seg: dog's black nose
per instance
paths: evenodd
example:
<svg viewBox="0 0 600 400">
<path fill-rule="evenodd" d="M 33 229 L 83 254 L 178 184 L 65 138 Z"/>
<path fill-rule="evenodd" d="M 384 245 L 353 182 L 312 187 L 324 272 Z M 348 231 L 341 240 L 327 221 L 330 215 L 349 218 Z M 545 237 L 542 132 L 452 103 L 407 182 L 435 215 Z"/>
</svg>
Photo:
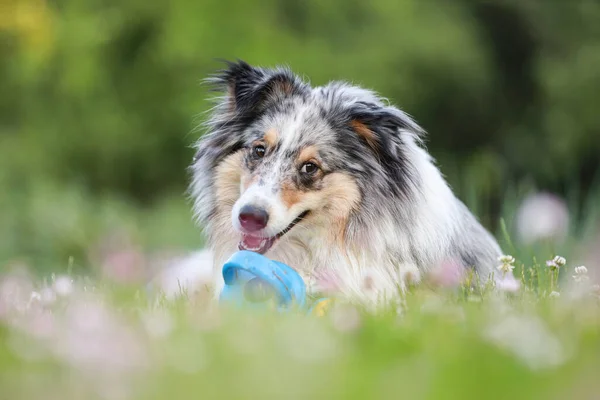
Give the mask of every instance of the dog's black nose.
<svg viewBox="0 0 600 400">
<path fill-rule="evenodd" d="M 250 205 L 246 205 L 241 208 L 239 215 L 239 220 L 242 228 L 249 232 L 254 232 L 262 229 L 266 227 L 269 217 L 268 213 L 264 209 L 254 206 Z"/>
</svg>

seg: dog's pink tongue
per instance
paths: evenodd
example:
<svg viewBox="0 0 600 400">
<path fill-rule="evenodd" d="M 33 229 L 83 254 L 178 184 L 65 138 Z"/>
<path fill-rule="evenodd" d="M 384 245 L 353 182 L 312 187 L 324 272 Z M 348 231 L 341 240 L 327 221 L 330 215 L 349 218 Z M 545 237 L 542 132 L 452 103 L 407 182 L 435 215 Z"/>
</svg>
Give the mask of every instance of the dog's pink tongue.
<svg viewBox="0 0 600 400">
<path fill-rule="evenodd" d="M 242 239 L 239 243 L 238 248 L 241 250 L 247 250 L 256 252 L 262 254 L 266 253 L 272 246 L 276 238 L 264 238 L 255 236 L 247 235 L 242 235 Z"/>
</svg>

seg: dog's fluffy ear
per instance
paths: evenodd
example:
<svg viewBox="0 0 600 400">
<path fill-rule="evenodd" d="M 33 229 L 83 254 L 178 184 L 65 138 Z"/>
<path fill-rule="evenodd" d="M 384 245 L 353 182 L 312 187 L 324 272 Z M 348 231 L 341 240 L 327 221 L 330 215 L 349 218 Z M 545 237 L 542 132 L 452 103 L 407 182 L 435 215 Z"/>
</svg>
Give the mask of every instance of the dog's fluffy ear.
<svg viewBox="0 0 600 400">
<path fill-rule="evenodd" d="M 408 114 L 396 108 L 374 103 L 362 102 L 356 102 L 350 108 L 348 126 L 372 152 L 385 171 L 390 183 L 391 189 L 400 193 L 407 191 L 412 179 L 416 179 L 416 175 L 409 173 L 412 169 L 411 159 L 407 156 L 409 141 L 419 141 L 423 131 L 411 118 Z"/>
<path fill-rule="evenodd" d="M 302 94 L 305 90 L 305 85 L 290 71 L 286 69 L 265 69 L 253 67 L 243 61 L 227 62 L 228 67 L 208 80 L 216 85 L 217 90 L 225 91 L 228 112 L 241 117 L 250 118 L 259 114 L 271 105 L 287 97 Z"/>
<path fill-rule="evenodd" d="M 218 105 L 213 109 L 211 117 L 206 123 L 208 130 L 207 134 L 197 143 L 197 152 L 194 159 L 194 164 L 201 163 L 206 168 L 213 168 L 225 157 L 241 149 L 244 145 L 244 139 L 242 133 L 246 127 L 270 106 L 280 103 L 286 97 L 303 94 L 307 89 L 305 85 L 288 70 L 284 69 L 269 69 L 255 68 L 242 61 L 236 62 L 227 62 L 227 68 L 219 72 L 207 81 L 215 86 L 216 91 L 224 92 L 224 97 Z"/>
<path fill-rule="evenodd" d="M 413 121 L 409 115 L 395 108 L 382 106 L 378 104 L 362 102 L 357 102 L 351 107 L 349 123 L 352 130 L 375 152 L 379 154 L 388 150 L 393 150 L 394 142 L 398 142 L 401 138 L 400 131 L 406 131 L 417 137 L 422 134 L 422 129 Z"/>
</svg>

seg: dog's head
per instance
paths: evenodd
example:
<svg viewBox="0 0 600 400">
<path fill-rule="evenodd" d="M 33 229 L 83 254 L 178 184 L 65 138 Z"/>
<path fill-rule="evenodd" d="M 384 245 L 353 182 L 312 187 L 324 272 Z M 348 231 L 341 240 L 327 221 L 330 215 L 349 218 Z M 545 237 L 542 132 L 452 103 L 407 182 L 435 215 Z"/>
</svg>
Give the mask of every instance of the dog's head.
<svg viewBox="0 0 600 400">
<path fill-rule="evenodd" d="M 255 68 L 243 62 L 233 63 L 210 80 L 223 93 L 208 122 L 208 132 L 199 141 L 193 167 L 194 181 L 192 188 L 197 216 L 211 234 L 239 234 L 239 248 L 266 253 L 282 235 L 299 236 L 309 228 L 324 228 L 334 240 L 343 238 L 352 219 L 358 212 L 377 213 L 377 196 L 367 195 L 373 193 L 400 201 L 409 197 L 417 175 L 413 173 L 405 141 L 414 141 L 420 129 L 404 112 L 385 104 L 370 91 L 340 83 L 313 88 L 286 69 L 267 69 Z M 365 201 L 371 202 L 370 207 L 365 208 Z"/>
</svg>

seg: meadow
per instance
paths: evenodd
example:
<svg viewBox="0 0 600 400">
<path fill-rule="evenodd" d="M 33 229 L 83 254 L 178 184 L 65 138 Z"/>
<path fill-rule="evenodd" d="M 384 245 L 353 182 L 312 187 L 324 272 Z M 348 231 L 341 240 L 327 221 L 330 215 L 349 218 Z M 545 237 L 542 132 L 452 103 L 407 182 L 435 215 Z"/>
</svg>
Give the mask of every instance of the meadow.
<svg viewBox="0 0 600 400">
<path fill-rule="evenodd" d="M 144 285 L 145 278 L 138 276 L 141 253 L 131 249 L 109 256 L 102 273 L 80 272 L 73 261 L 59 273 L 37 273 L 24 262 L 12 264 L 0 277 L 0 386 L 3 399 L 134 399 L 197 398 L 384 399 L 596 399 L 600 390 L 597 377 L 600 366 L 600 287 L 595 283 L 593 267 L 582 268 L 576 262 L 589 229 L 571 229 L 561 244 L 522 245 L 511 239 L 514 218 L 502 223 L 498 234 L 505 249 L 516 255 L 498 261 L 498 275 L 513 270 L 518 284 L 496 287 L 489 283 L 473 286 L 473 275 L 457 277 L 443 273 L 410 289 L 399 303 L 374 314 L 352 304 L 338 303 L 322 317 L 293 312 L 282 314 L 217 307 L 200 294 L 186 293 L 172 301 Z M 165 237 L 160 234 L 165 221 L 184 221 L 184 208 L 164 207 L 164 216 L 145 223 L 159 238 L 145 237 L 152 246 Z M 554 255 L 556 247 L 565 252 Z M 570 254 L 564 261 L 561 254 Z"/>
</svg>

